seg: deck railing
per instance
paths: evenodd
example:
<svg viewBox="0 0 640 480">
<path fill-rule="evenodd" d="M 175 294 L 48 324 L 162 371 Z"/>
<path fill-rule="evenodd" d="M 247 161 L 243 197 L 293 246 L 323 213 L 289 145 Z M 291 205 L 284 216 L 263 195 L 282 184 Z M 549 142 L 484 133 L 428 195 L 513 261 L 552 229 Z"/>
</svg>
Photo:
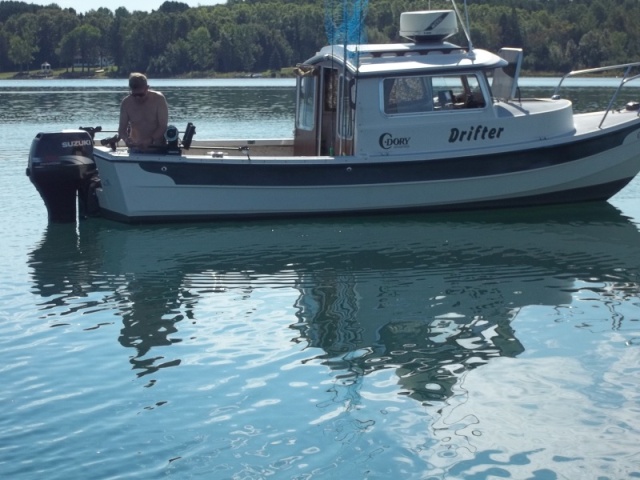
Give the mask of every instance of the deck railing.
<svg viewBox="0 0 640 480">
<path fill-rule="evenodd" d="M 552 98 L 559 98 L 559 91 L 565 79 L 575 76 L 603 72 L 621 69 L 625 69 L 624 74 L 619 84 L 611 98 L 603 117 L 599 125 L 599 129 L 604 122 L 608 114 L 611 110 L 616 100 L 621 89 L 629 82 L 640 78 L 640 74 L 629 76 L 634 68 L 636 67 L 640 68 L 640 62 L 635 62 L 631 63 L 623 64 L 601 67 L 572 71 L 563 76 L 560 81 L 555 90 Z"/>
</svg>

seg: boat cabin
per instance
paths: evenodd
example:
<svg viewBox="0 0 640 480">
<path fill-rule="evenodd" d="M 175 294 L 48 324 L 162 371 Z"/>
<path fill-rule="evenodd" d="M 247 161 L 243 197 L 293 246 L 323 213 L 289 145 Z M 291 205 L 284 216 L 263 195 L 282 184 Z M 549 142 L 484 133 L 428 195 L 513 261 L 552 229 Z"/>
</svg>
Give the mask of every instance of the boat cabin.
<svg viewBox="0 0 640 480">
<path fill-rule="evenodd" d="M 325 47 L 313 57 L 297 68 L 297 101 L 294 142 L 294 154 L 305 156 L 382 155 L 438 150 L 438 142 L 443 150 L 458 142 L 472 141 L 484 143 L 501 137 L 504 131 L 500 126 L 490 126 L 481 120 L 487 116 L 495 119 L 496 113 L 492 107 L 495 98 L 507 100 L 514 95 L 522 53 L 520 49 L 506 49 L 498 55 L 486 51 L 460 47 L 444 40 L 458 31 L 455 12 L 451 10 L 402 13 L 400 34 L 409 39 L 411 43 L 395 44 L 334 45 Z M 467 126 L 469 117 L 473 122 L 473 128 Z M 455 116 L 464 111 L 464 117 Z"/>
</svg>

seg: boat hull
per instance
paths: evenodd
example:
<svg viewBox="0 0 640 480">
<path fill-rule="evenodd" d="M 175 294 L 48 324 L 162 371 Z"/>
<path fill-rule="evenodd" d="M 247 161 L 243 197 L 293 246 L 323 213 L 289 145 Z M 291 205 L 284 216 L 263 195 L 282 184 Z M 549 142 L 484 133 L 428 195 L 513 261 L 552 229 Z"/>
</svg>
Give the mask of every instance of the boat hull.
<svg viewBox="0 0 640 480">
<path fill-rule="evenodd" d="M 477 155 L 470 154 L 454 158 L 403 160 L 398 158 L 360 159 L 354 157 L 258 158 L 227 157 L 222 159 L 203 156 L 190 156 L 113 154 L 106 149 L 97 149 L 94 154 L 102 184 L 97 193 L 103 216 L 126 222 L 186 221 L 224 218 L 356 214 L 368 214 L 396 211 L 423 211 L 491 208 L 606 200 L 623 188 L 640 170 L 640 124 L 636 123 L 581 139 L 533 149 Z"/>
</svg>

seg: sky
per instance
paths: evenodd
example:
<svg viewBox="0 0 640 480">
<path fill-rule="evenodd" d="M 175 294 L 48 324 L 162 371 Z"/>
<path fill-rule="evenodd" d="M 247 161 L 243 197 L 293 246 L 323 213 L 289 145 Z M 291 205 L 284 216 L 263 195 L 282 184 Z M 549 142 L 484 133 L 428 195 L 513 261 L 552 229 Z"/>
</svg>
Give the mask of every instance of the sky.
<svg viewBox="0 0 640 480">
<path fill-rule="evenodd" d="M 137 0 L 133 2 L 129 0 L 63 0 L 27 0 L 25 3 L 44 5 L 56 4 L 62 8 L 72 8 L 78 13 L 85 13 L 91 10 L 96 10 L 103 7 L 113 11 L 120 7 L 124 7 L 131 12 L 134 11 L 148 11 L 157 10 L 164 0 Z M 192 7 L 203 6 L 226 3 L 226 0 L 175 0 L 187 4 Z"/>
</svg>

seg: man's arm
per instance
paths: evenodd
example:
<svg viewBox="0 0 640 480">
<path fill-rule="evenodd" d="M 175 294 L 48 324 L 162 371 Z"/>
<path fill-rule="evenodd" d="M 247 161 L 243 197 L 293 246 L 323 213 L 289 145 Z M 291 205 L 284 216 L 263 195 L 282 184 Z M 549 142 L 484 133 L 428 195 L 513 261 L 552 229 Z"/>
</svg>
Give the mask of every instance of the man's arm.
<svg viewBox="0 0 640 480">
<path fill-rule="evenodd" d="M 157 111 L 157 122 L 158 126 L 153 135 L 154 143 L 160 144 L 164 143 L 164 135 L 166 131 L 168 124 L 168 104 L 164 95 L 158 92 Z"/>
<path fill-rule="evenodd" d="M 119 138 L 126 142 L 128 138 L 129 116 L 125 104 L 125 100 L 121 101 L 119 121 L 118 134 Z"/>
</svg>

